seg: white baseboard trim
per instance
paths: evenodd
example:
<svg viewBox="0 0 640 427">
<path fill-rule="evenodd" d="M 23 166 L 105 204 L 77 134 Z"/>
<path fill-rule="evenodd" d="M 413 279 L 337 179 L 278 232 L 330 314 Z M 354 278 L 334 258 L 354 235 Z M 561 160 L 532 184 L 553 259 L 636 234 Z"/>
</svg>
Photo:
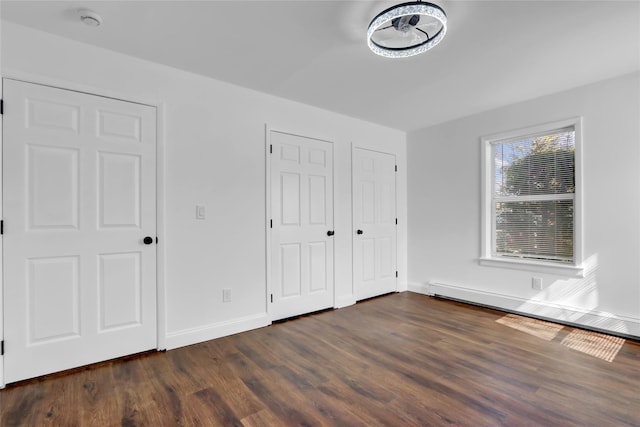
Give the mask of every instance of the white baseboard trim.
<svg viewBox="0 0 640 427">
<path fill-rule="evenodd" d="M 444 297 L 521 314 L 557 322 L 628 337 L 636 339 L 640 338 L 640 318 L 634 318 L 593 310 L 588 310 L 556 304 L 544 301 L 527 299 L 438 283 L 429 283 L 425 293 L 424 286 L 416 286 L 415 292 Z"/>
<path fill-rule="evenodd" d="M 334 308 L 339 309 L 337 308 L 342 308 L 353 305 L 357 302 L 356 301 L 355 296 L 351 295 L 346 295 L 348 296 L 340 296 L 335 298 Z"/>
<path fill-rule="evenodd" d="M 409 285 L 409 283 L 405 281 L 398 281 L 397 288 L 396 292 L 400 293 L 404 292 L 410 289 L 408 287 Z"/>
<path fill-rule="evenodd" d="M 167 333 L 166 340 L 166 346 L 168 350 L 198 343 L 263 327 L 270 325 L 271 321 L 267 313 L 260 313 L 260 314 L 218 323 Z"/>
<path fill-rule="evenodd" d="M 406 290 L 416 293 L 418 293 L 432 296 L 433 295 L 430 290 L 429 284 L 425 283 L 413 282 L 408 282 L 408 289 Z"/>
</svg>

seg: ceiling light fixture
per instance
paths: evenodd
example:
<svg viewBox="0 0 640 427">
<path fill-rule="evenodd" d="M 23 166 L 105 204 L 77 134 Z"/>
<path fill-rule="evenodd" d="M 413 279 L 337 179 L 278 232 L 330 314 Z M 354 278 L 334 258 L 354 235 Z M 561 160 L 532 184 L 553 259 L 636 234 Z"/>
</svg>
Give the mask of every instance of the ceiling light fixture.
<svg viewBox="0 0 640 427">
<path fill-rule="evenodd" d="M 83 9 L 79 11 L 81 21 L 86 25 L 92 27 L 96 27 L 100 26 L 102 22 L 102 18 L 97 13 L 87 9 Z"/>
<path fill-rule="evenodd" d="M 408 57 L 420 54 L 432 48 L 442 41 L 447 31 L 447 17 L 443 9 L 434 4 L 420 1 L 414 1 L 396 5 L 381 12 L 370 22 L 367 33 L 368 43 L 369 48 L 375 53 L 382 56 L 391 58 Z"/>
</svg>

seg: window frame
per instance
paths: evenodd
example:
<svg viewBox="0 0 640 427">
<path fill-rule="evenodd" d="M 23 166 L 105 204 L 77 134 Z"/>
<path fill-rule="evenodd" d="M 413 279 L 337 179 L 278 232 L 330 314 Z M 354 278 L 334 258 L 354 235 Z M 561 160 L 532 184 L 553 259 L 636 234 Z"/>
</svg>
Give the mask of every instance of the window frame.
<svg viewBox="0 0 640 427">
<path fill-rule="evenodd" d="M 530 271 L 540 273 L 557 274 L 567 276 L 584 277 L 583 258 L 583 224 L 582 217 L 583 213 L 582 198 L 582 147 L 583 143 L 582 122 L 582 116 L 566 119 L 481 137 L 481 148 L 482 154 L 481 175 L 481 248 L 480 265 Z M 560 263 L 549 261 L 494 256 L 494 252 L 496 236 L 495 223 L 495 207 L 493 203 L 493 194 L 495 186 L 494 160 L 492 148 L 494 144 L 505 141 L 545 134 L 570 127 L 574 128 L 575 136 L 574 166 L 575 192 L 573 196 L 574 208 L 574 228 L 573 233 L 574 259 L 573 263 Z"/>
</svg>

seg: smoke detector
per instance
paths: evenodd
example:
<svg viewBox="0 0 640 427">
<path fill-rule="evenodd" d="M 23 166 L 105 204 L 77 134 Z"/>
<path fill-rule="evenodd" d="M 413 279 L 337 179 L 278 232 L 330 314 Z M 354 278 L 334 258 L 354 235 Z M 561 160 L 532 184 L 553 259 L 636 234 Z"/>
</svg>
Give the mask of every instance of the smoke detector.
<svg viewBox="0 0 640 427">
<path fill-rule="evenodd" d="M 100 15 L 93 11 L 87 9 L 83 9 L 79 11 L 80 21 L 88 26 L 93 27 L 97 27 L 101 25 L 102 19 Z"/>
</svg>

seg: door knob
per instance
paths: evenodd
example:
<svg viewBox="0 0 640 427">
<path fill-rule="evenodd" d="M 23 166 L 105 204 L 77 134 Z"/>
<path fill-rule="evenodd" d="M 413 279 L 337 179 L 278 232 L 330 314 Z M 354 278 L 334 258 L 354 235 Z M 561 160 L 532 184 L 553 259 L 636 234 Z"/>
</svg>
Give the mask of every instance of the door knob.
<svg viewBox="0 0 640 427">
<path fill-rule="evenodd" d="M 356 234 L 361 235 L 363 234 L 363 230 L 359 229 L 356 231 Z"/>
<path fill-rule="evenodd" d="M 143 242 L 145 245 L 149 245 L 153 243 L 153 238 L 149 236 L 145 236 L 147 237 L 144 237 Z"/>
<path fill-rule="evenodd" d="M 332 230 L 328 231 L 327 232 L 327 236 L 332 236 L 336 233 Z"/>
</svg>

